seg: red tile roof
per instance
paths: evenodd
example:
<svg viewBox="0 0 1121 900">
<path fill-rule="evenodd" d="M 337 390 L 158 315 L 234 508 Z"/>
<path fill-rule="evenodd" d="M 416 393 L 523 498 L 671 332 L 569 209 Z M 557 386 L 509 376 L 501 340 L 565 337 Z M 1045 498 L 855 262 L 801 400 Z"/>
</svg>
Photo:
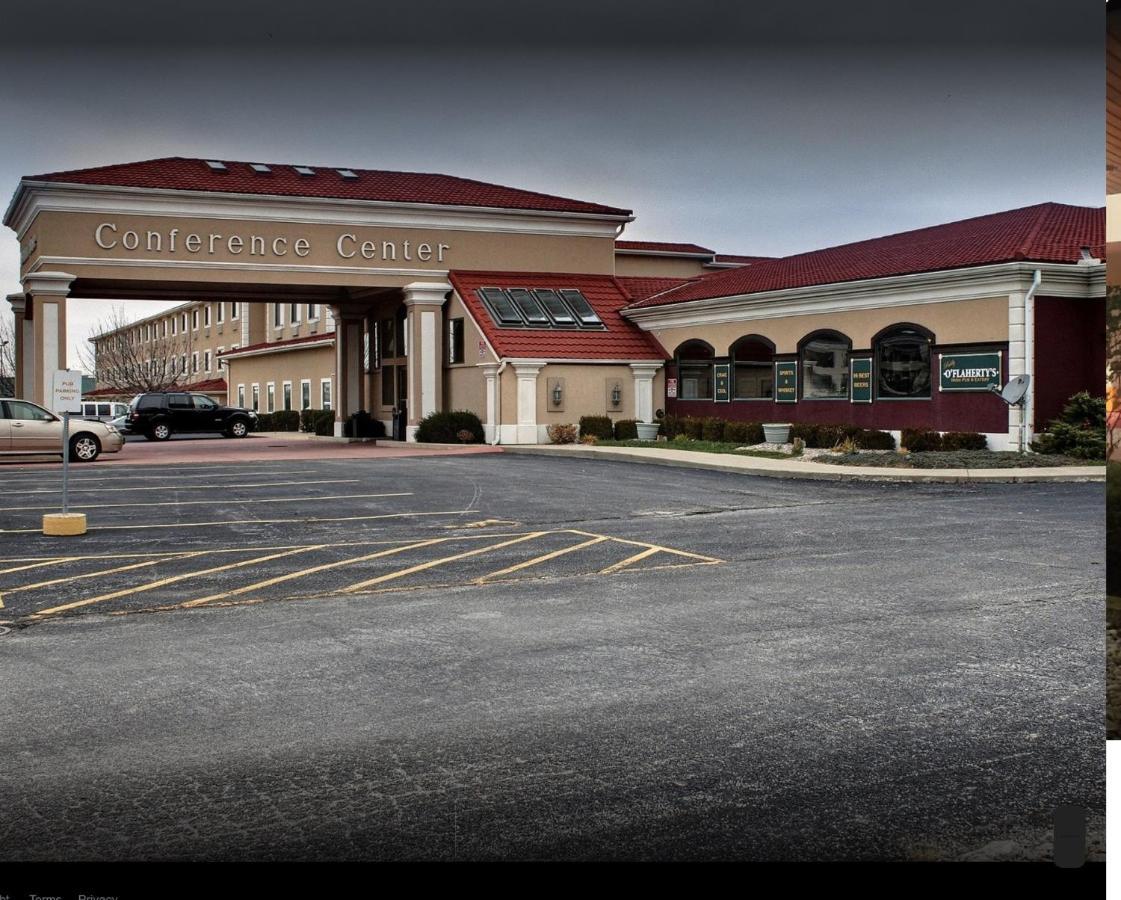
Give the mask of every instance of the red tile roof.
<svg viewBox="0 0 1121 900">
<path fill-rule="evenodd" d="M 692 243 L 680 243 L 616 240 L 615 245 L 617 250 L 675 254 L 704 255 L 713 256 L 715 251 Z"/>
<path fill-rule="evenodd" d="M 628 217 L 632 211 L 602 205 L 441 174 L 395 172 L 351 168 L 358 178 L 343 178 L 334 167 L 312 165 L 315 175 L 299 175 L 291 164 L 267 164 L 272 172 L 262 174 L 252 170 L 249 163 L 222 160 L 228 170 L 212 171 L 203 159 L 170 157 L 165 158 L 28 176 L 23 180 L 143 188 L 345 199 L 578 213 Z"/>
<path fill-rule="evenodd" d="M 519 273 L 484 271 L 452 271 L 449 275 L 452 284 L 500 358 L 662 360 L 667 356 L 654 338 L 620 316 L 619 311 L 630 302 L 630 296 L 613 276 L 545 273 Z M 475 292 L 482 287 L 555 289 L 572 288 L 580 290 L 605 324 L 606 330 L 519 328 L 498 327 Z"/>
<path fill-rule="evenodd" d="M 715 254 L 714 261 L 718 263 L 732 263 L 749 264 L 776 259 L 776 257 L 756 256 L 725 254 Z"/>
<path fill-rule="evenodd" d="M 166 389 L 173 391 L 184 391 L 202 393 L 223 393 L 228 392 L 228 384 L 224 378 L 206 380 L 183 385 L 177 385 Z M 132 392 L 122 391 L 111 388 L 102 388 L 83 393 L 83 399 L 90 399 L 107 398 L 119 396 L 128 396 Z"/>
<path fill-rule="evenodd" d="M 622 276 L 616 276 L 616 280 L 621 284 L 633 302 L 652 296 L 683 284 L 694 279 L 673 277 Z"/>
<path fill-rule="evenodd" d="M 240 354 L 252 351 L 267 349 L 284 350 L 293 346 L 322 341 L 334 341 L 334 332 L 325 332 L 318 334 L 310 335 L 276 341 L 270 341 L 229 349 L 217 354 L 220 359 L 234 354 Z"/>
<path fill-rule="evenodd" d="M 712 298 L 1016 261 L 1075 263 L 1080 259 L 1080 248 L 1087 245 L 1099 259 L 1104 251 L 1105 209 L 1046 203 L 796 255 L 705 275 L 632 304 L 635 309 Z"/>
</svg>

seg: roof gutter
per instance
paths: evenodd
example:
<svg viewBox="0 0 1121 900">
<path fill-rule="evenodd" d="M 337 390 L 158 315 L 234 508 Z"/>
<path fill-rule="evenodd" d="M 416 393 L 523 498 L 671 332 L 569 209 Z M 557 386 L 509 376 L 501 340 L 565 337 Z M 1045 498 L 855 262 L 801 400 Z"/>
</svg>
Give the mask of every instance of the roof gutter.
<svg viewBox="0 0 1121 900">
<path fill-rule="evenodd" d="M 1029 378 L 1029 387 L 1022 412 L 1022 451 L 1029 447 L 1034 437 L 1034 308 L 1034 296 L 1041 283 L 1041 270 L 1037 268 L 1034 272 L 1031 284 L 1024 298 L 1024 335 L 1025 373 Z"/>
</svg>

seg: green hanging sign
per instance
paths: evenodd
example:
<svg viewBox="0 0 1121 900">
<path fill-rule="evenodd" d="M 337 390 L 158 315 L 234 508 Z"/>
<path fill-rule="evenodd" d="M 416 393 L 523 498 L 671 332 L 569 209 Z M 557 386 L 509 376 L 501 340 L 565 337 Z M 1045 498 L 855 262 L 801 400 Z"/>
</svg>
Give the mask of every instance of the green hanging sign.
<svg viewBox="0 0 1121 900">
<path fill-rule="evenodd" d="M 775 403 L 797 403 L 797 360 L 790 361 L 778 361 L 774 363 L 775 377 Z"/>
<path fill-rule="evenodd" d="M 940 354 L 940 392 L 965 391 L 988 392 L 991 386 L 999 388 L 1003 387 L 1002 368 L 1002 351 L 982 353 Z"/>
<path fill-rule="evenodd" d="M 730 402 L 731 398 L 731 386 L 730 388 L 731 367 L 729 363 L 719 363 L 714 365 L 714 402 Z"/>
<path fill-rule="evenodd" d="M 873 403 L 872 384 L 872 358 L 852 358 L 850 362 L 850 402 L 855 403 Z"/>
</svg>

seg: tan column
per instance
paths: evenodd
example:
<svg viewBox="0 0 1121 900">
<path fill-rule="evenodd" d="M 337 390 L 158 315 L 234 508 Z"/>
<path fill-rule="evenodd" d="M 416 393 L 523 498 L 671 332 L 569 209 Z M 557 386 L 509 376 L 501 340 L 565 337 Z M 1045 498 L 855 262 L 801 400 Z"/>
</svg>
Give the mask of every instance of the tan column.
<svg viewBox="0 0 1121 900">
<path fill-rule="evenodd" d="M 33 383 L 24 385 L 25 397 L 43 405 L 50 405 L 53 372 L 67 368 L 66 301 L 74 275 L 56 272 L 39 272 L 27 276 L 24 281 L 24 294 L 30 297 L 32 325 L 30 331 L 32 364 L 29 368 Z M 25 356 L 27 349 L 25 339 L 24 344 Z"/>
<path fill-rule="evenodd" d="M 404 301 L 407 311 L 408 349 L 407 365 L 408 383 L 408 412 L 407 439 L 414 438 L 417 424 L 426 416 L 441 409 L 443 398 L 443 324 L 442 307 L 452 287 L 446 282 L 416 282 L 404 287 Z"/>
<path fill-rule="evenodd" d="M 25 320 L 26 297 L 21 292 L 6 296 L 14 313 L 13 341 L 11 357 L 14 362 L 14 372 L 3 371 L 0 375 L 14 378 L 14 397 L 20 398 L 24 397 L 25 383 L 24 373 L 26 366 L 25 329 L 30 326 L 30 322 Z"/>
<path fill-rule="evenodd" d="M 546 363 L 542 360 L 520 360 L 514 363 L 514 367 L 517 383 L 517 410 L 516 443 L 521 444 L 539 444 L 537 413 L 537 382 L 539 373 Z"/>
<path fill-rule="evenodd" d="M 334 423 L 334 436 L 343 437 L 343 427 L 346 417 L 344 413 L 345 399 L 347 392 L 347 367 L 346 363 L 348 352 L 345 328 L 335 327 L 335 362 L 334 393 L 332 400 L 335 412 Z M 340 307 L 332 305 L 331 309 L 335 323 L 340 322 L 342 313 Z"/>
<path fill-rule="evenodd" d="M 486 413 L 486 419 L 484 423 L 484 432 L 485 440 L 489 443 L 496 443 L 496 429 L 498 425 L 498 419 L 500 412 L 499 404 L 500 400 L 498 391 L 499 375 L 499 363 L 494 363 L 479 364 L 485 379 Z"/>
<path fill-rule="evenodd" d="M 662 367 L 662 363 L 633 363 L 629 365 L 632 370 L 634 381 L 635 409 L 635 417 L 638 421 L 646 423 L 653 423 L 655 404 L 653 393 L 653 381 L 656 374 Z"/>
</svg>

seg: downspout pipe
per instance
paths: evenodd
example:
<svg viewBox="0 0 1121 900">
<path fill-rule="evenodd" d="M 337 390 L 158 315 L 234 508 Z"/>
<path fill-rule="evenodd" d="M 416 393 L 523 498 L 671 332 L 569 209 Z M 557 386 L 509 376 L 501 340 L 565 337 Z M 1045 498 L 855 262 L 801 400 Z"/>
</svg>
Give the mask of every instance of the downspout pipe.
<svg viewBox="0 0 1121 900">
<path fill-rule="evenodd" d="M 500 432 L 501 422 L 501 377 L 507 366 L 507 361 L 503 360 L 497 370 L 495 381 L 495 415 L 494 430 L 491 443 L 492 447 L 501 444 Z"/>
<path fill-rule="evenodd" d="M 1041 269 L 1035 269 L 1032 282 L 1025 296 L 1024 305 L 1025 322 L 1024 331 L 1025 374 L 1029 376 L 1030 381 L 1021 415 L 1020 440 L 1020 451 L 1023 452 L 1029 448 L 1034 434 L 1034 402 L 1035 384 L 1034 361 L 1034 300 L 1035 294 L 1041 283 Z"/>
</svg>

